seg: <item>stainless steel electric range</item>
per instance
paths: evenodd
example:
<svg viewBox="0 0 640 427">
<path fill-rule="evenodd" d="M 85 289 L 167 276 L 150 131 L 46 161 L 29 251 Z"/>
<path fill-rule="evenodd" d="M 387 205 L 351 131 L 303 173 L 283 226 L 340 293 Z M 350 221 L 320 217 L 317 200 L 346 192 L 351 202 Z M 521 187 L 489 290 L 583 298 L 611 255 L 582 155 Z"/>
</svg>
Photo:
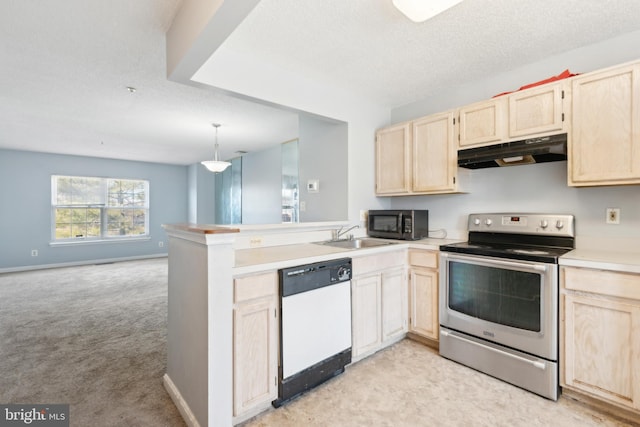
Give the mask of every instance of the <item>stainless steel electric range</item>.
<svg viewBox="0 0 640 427">
<path fill-rule="evenodd" d="M 553 400 L 557 400 L 559 391 L 558 368 L 558 315 L 559 285 L 558 258 L 575 247 L 574 217 L 570 215 L 544 214 L 494 213 L 490 214 L 471 214 L 468 220 L 469 236 L 467 242 L 440 246 L 440 354 L 448 358 Z"/>
</svg>

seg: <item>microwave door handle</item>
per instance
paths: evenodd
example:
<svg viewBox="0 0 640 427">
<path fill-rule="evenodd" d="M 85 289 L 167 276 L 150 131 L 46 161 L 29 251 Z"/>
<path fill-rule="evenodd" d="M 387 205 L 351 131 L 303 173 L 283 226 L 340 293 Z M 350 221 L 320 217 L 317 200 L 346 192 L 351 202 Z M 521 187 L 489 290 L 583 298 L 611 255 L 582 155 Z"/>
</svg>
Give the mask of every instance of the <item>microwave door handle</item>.
<svg viewBox="0 0 640 427">
<path fill-rule="evenodd" d="M 548 270 L 548 266 L 543 264 L 535 264 L 535 265 L 516 262 L 514 261 L 504 261 L 493 258 L 489 261 L 481 258 L 474 258 L 466 257 L 458 255 L 452 255 L 448 253 L 441 252 L 441 256 L 447 259 L 465 261 L 472 261 L 475 263 L 487 266 L 500 266 L 509 267 L 538 272 L 545 272 Z"/>
</svg>

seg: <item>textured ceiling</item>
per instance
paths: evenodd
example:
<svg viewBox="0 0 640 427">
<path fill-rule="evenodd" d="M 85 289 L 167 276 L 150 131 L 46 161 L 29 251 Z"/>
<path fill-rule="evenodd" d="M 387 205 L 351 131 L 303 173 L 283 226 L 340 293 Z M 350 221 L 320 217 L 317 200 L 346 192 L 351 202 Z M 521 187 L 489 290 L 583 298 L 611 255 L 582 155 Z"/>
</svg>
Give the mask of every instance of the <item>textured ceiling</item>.
<svg viewBox="0 0 640 427">
<path fill-rule="evenodd" d="M 6 148 L 182 164 L 189 164 L 212 157 L 213 122 L 221 122 L 220 141 L 222 158 L 232 157 L 235 150 L 254 151 L 260 147 L 294 138 L 297 132 L 297 114 L 236 98 L 206 88 L 183 85 L 166 79 L 165 33 L 182 2 L 178 0 L 67 0 L 56 2 L 45 0 L 3 0 L 0 4 L 0 148 Z M 394 107 L 422 99 L 445 88 L 481 79 L 501 71 L 517 68 L 561 52 L 640 29 L 640 2 L 636 0 L 467 0 L 424 24 L 414 24 L 392 7 L 390 0 L 262 0 L 224 44 L 225 48 L 245 53 L 341 88 L 383 106 Z M 138 88 L 134 94 L 125 90 L 128 85 Z"/>
<path fill-rule="evenodd" d="M 260 57 L 264 60 L 352 91 L 381 105 L 395 107 L 425 98 L 441 89 L 476 80 L 525 65 L 555 54 L 640 29 L 640 1 L 634 0 L 466 0 L 426 22 L 415 24 L 392 6 L 391 0 L 262 0 L 225 43 L 225 47 L 241 53 Z"/>
<path fill-rule="evenodd" d="M 44 0 L 2 0 L 0 7 L 0 147 L 14 149 L 181 164 L 189 164 L 212 158 L 215 133 L 211 122 L 222 123 L 218 133 L 222 158 L 234 157 L 235 150 L 253 151 L 265 146 L 297 137 L 297 115 L 207 90 L 167 81 L 165 59 L 165 34 L 181 1 L 177 0 L 66 0 L 59 2 Z M 138 88 L 135 93 L 128 93 L 126 86 Z"/>
</svg>

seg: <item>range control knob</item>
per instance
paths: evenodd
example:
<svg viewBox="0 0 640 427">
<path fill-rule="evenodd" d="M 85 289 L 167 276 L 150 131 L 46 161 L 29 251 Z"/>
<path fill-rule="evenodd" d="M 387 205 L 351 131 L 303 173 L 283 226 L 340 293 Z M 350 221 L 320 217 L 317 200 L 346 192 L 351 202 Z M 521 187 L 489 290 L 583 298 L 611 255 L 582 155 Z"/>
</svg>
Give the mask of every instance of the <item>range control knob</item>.
<svg viewBox="0 0 640 427">
<path fill-rule="evenodd" d="M 473 222 L 475 226 L 476 225 L 477 226 L 481 224 L 481 220 L 479 218 L 475 218 Z"/>
<path fill-rule="evenodd" d="M 485 223 L 487 226 L 491 226 L 493 221 L 491 219 L 487 218 L 485 221 Z"/>
<path fill-rule="evenodd" d="M 542 229 L 546 229 L 548 226 L 548 221 L 546 220 L 541 220 L 540 222 L 540 226 Z"/>
<path fill-rule="evenodd" d="M 565 226 L 564 225 L 563 221 L 559 220 L 556 223 L 556 227 L 557 229 L 561 229 Z"/>
</svg>

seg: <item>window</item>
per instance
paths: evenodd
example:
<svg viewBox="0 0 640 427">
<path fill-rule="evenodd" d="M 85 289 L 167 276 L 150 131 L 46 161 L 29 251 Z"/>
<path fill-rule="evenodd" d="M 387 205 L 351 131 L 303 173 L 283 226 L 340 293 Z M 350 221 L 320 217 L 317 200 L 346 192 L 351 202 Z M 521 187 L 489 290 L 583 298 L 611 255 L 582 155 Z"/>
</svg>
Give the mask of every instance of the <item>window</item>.
<svg viewBox="0 0 640 427">
<path fill-rule="evenodd" d="M 148 236 L 149 186 L 148 181 L 91 177 L 67 176 L 53 175 L 52 180 L 52 236 L 54 241 L 102 240 L 111 239 L 123 239 L 144 236 Z"/>
</svg>

